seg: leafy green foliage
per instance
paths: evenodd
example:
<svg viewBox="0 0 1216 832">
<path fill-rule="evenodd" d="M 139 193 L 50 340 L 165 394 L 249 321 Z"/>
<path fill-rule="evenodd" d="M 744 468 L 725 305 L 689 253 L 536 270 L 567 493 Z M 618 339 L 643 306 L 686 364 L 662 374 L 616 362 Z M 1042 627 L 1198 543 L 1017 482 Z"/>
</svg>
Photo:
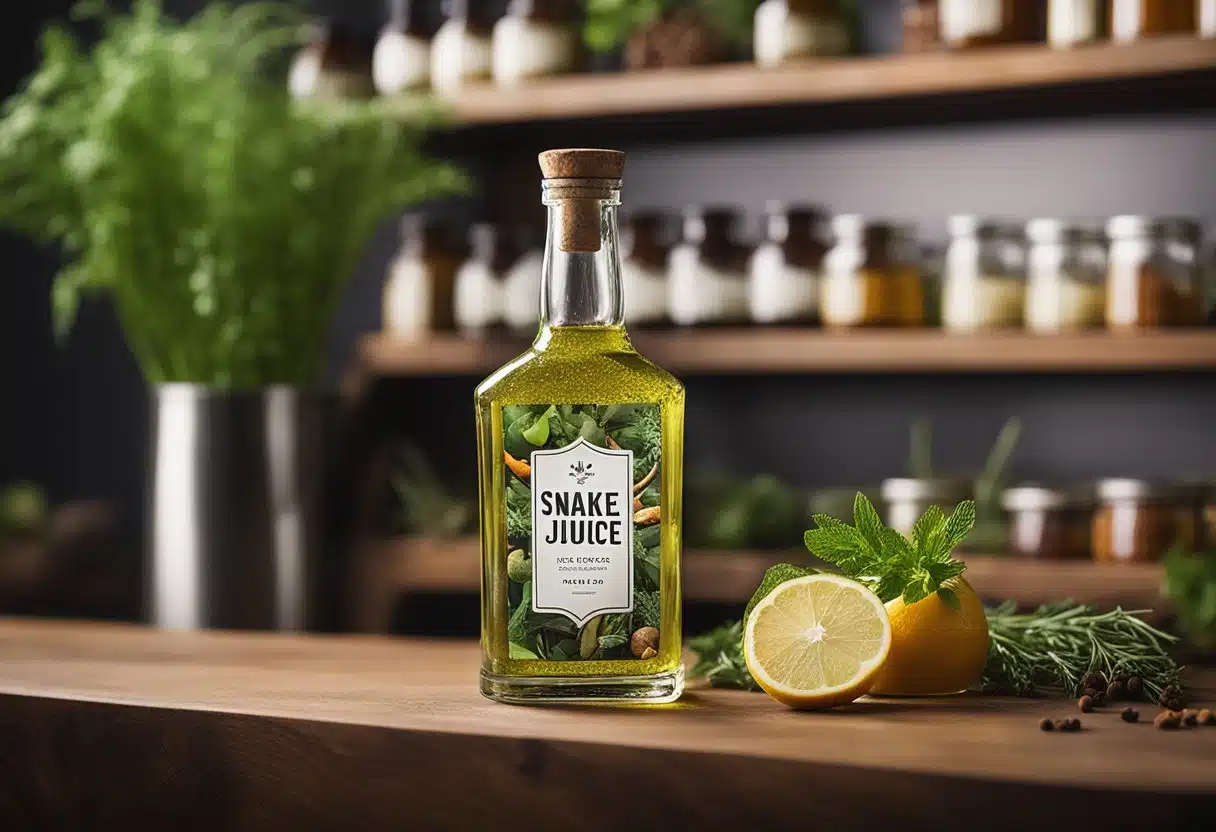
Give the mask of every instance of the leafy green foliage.
<svg viewBox="0 0 1216 832">
<path fill-rule="evenodd" d="M 1176 547 L 1165 557 L 1165 592 L 1175 609 L 1178 627 L 1191 643 L 1201 648 L 1210 648 L 1216 645 L 1216 548 L 1203 552 L 1191 552 L 1182 547 Z"/>
<path fill-rule="evenodd" d="M 1166 650 L 1175 638 L 1153 627 L 1140 618 L 1148 610 L 1097 612 L 1094 608 L 1069 602 L 1041 606 L 1034 613 L 1018 614 L 1014 603 L 1008 602 L 998 608 L 986 610 L 990 638 L 989 651 L 982 684 L 985 691 L 1028 696 L 1047 690 L 1061 691 L 1068 696 L 1077 696 L 1081 691 L 1081 678 L 1090 670 L 1100 671 L 1108 678 L 1121 672 L 1140 677 L 1149 700 L 1156 700 L 1164 688 L 1179 684 L 1179 669 Z"/>
<path fill-rule="evenodd" d="M 661 623 L 660 592 L 656 590 L 636 590 L 634 596 L 634 629 L 639 629 L 646 626 L 659 628 Z"/>
<path fill-rule="evenodd" d="M 914 526 L 911 540 L 884 525 L 873 506 L 864 494 L 858 493 L 854 505 L 854 526 L 849 525 L 827 515 L 814 515 L 817 528 L 805 531 L 804 542 L 812 554 L 838 567 L 846 576 L 870 585 L 884 603 L 901 596 L 906 604 L 915 603 L 936 592 L 945 603 L 957 608 L 958 598 L 943 584 L 965 572 L 965 564 L 950 557 L 954 548 L 965 539 L 975 523 L 975 504 L 969 501 L 961 502 L 949 517 L 937 507 L 929 508 Z"/>
<path fill-rule="evenodd" d="M 712 687 L 760 690 L 747 668 L 742 649 L 743 621 L 724 624 L 707 633 L 689 640 L 689 646 L 697 655 L 697 661 L 691 671 L 691 676 L 707 678 Z"/>
<path fill-rule="evenodd" d="M 158 0 L 136 0 L 130 14 L 111 14 L 101 2 L 79 7 L 84 14 L 101 18 L 101 38 L 87 49 L 63 28 L 51 27 L 43 34 L 41 67 L 0 110 L 0 223 L 59 247 L 69 260 L 51 290 L 57 331 L 67 333 L 83 295 L 107 295 L 116 307 L 127 341 L 149 381 L 202 383 L 224 388 L 319 382 L 324 364 L 327 332 L 342 289 L 375 229 L 394 212 L 423 199 L 452 193 L 468 184 L 458 170 L 422 155 L 421 139 L 436 113 L 421 107 L 416 118 L 404 118 L 380 102 L 325 107 L 291 100 L 281 80 L 269 76 L 268 67 L 300 38 L 299 12 L 284 4 L 257 2 L 235 7 L 216 2 L 184 23 L 165 15 Z"/>
<path fill-rule="evenodd" d="M 520 543 L 529 542 L 532 534 L 531 492 L 528 486 L 517 480 L 511 480 L 507 488 L 506 497 L 506 522 L 508 539 L 514 543 Z"/>
</svg>

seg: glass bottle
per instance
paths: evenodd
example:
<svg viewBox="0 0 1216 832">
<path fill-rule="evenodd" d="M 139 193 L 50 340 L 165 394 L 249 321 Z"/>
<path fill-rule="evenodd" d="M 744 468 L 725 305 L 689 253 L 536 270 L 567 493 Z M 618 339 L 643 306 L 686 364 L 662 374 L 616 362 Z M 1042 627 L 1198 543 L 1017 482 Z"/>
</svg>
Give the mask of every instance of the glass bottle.
<svg viewBox="0 0 1216 832">
<path fill-rule="evenodd" d="M 683 385 L 635 351 L 625 330 L 616 219 L 625 154 L 606 150 L 561 150 L 542 153 L 543 201 L 549 209 L 539 332 L 529 350 L 485 379 L 476 391 L 482 560 L 482 694 L 507 702 L 673 701 L 682 690 L 679 562 L 684 398 Z"/>
<path fill-rule="evenodd" d="M 568 73 L 574 71 L 577 54 L 577 32 L 568 3 L 564 0 L 511 0 L 506 15 L 495 24 L 492 36 L 492 73 L 495 83 L 504 86 L 512 86 L 531 78 Z"/>
<path fill-rule="evenodd" d="M 902 35 L 903 51 L 909 53 L 936 51 L 942 44 L 940 33 L 939 12 L 939 0 L 902 0 Z"/>
<path fill-rule="evenodd" d="M 539 302 L 544 262 L 543 236 L 540 229 L 525 225 L 519 231 L 519 244 L 523 253 L 508 267 L 503 277 L 502 315 L 507 328 L 518 334 L 529 334 L 536 324 L 539 312 Z"/>
<path fill-rule="evenodd" d="M 1154 35 L 1196 33 L 1199 3 L 1188 0 L 1110 0 L 1111 38 L 1116 42 L 1125 43 Z"/>
<path fill-rule="evenodd" d="M 832 230 L 837 242 L 824 258 L 824 270 L 820 288 L 820 316 L 825 328 L 870 327 L 913 327 L 922 325 L 924 320 L 924 290 L 914 232 L 911 226 L 888 221 L 867 221 L 859 215 L 838 215 L 832 219 Z"/>
<path fill-rule="evenodd" d="M 348 28 L 336 22 L 320 20 L 310 26 L 308 43 L 293 57 L 288 77 L 288 88 L 291 95 L 298 99 L 336 100 L 368 97 L 374 92 L 370 51 L 364 41 Z"/>
<path fill-rule="evenodd" d="M 844 55 L 848 50 L 850 38 L 848 27 L 837 0 L 765 0 L 757 7 L 754 18 L 753 49 L 756 63 L 761 66 L 775 66 L 791 58 Z"/>
<path fill-rule="evenodd" d="M 1119 329 L 1188 326 L 1202 323 L 1204 310 L 1203 301 L 1202 268 L 1200 263 L 1201 233 L 1198 224 L 1191 220 L 1179 218 L 1154 218 L 1131 215 L 1112 217 L 1106 226 L 1110 242 L 1106 304 L 1106 322 L 1109 327 Z"/>
<path fill-rule="evenodd" d="M 827 248 L 823 241 L 827 217 L 821 209 L 809 206 L 769 205 L 767 220 L 767 241 L 758 247 L 752 257 L 749 270 L 749 307 L 752 320 L 757 323 L 789 324 L 813 322 L 817 316 L 819 275 Z"/>
<path fill-rule="evenodd" d="M 481 334 L 502 322 L 503 291 L 502 280 L 503 274 L 519 257 L 518 235 L 488 223 L 478 223 L 469 231 L 470 256 L 460 267 L 455 275 L 454 310 L 456 326 L 468 334 Z"/>
<path fill-rule="evenodd" d="M 951 49 L 966 49 L 1005 44 L 1031 42 L 1042 39 L 1045 26 L 1044 0 L 941 0 L 939 6 L 939 20 L 942 41 Z"/>
<path fill-rule="evenodd" d="M 1106 31 L 1105 4 L 1100 0 L 1049 0 L 1047 30 L 1048 43 L 1054 48 L 1066 48 L 1096 41 L 1102 37 Z"/>
<path fill-rule="evenodd" d="M 439 95 L 453 95 L 469 82 L 489 79 L 491 72 L 491 40 L 492 22 L 489 18 L 487 0 L 448 0 L 447 6 L 448 18 L 440 27 L 432 42 L 430 72 L 432 89 Z"/>
<path fill-rule="evenodd" d="M 1106 242 L 1104 233 L 1099 229 L 1069 224 L 1053 218 L 1037 218 L 1027 223 L 1026 230 L 1029 241 L 1027 273 L 1026 326 L 1030 331 L 1048 333 L 1103 326 L 1105 317 L 1106 287 Z"/>
<path fill-rule="evenodd" d="M 950 218 L 951 241 L 947 251 L 943 287 L 942 326 L 947 330 L 969 332 L 1022 326 L 1026 290 L 1025 269 L 1025 253 L 1021 227 L 1013 224 L 981 220 L 971 215 L 955 215 Z"/>
<path fill-rule="evenodd" d="M 408 214 L 401 223 L 402 248 L 390 264 L 383 295 L 383 324 L 386 331 L 401 338 L 418 340 L 432 332 L 450 330 L 454 327 L 454 281 L 460 258 L 449 227 L 439 221 Z"/>
<path fill-rule="evenodd" d="M 631 214 L 626 221 L 621 243 L 622 253 L 622 279 L 627 318 L 631 324 L 643 326 L 656 326 L 668 321 L 667 262 L 670 250 L 669 231 L 671 224 L 669 214 L 655 211 L 644 211 Z"/>
<path fill-rule="evenodd" d="M 385 97 L 428 87 L 430 82 L 430 37 L 424 26 L 420 12 L 421 4 L 410 0 L 389 0 L 389 19 L 378 39 L 373 54 L 372 68 L 373 78 L 377 92 Z"/>
<path fill-rule="evenodd" d="M 731 324 L 745 322 L 748 314 L 747 270 L 751 251 L 736 239 L 742 218 L 739 212 L 730 208 L 712 207 L 704 209 L 691 208 L 685 213 L 682 242 L 673 248 L 669 261 L 669 309 L 673 322 L 679 325 Z"/>
</svg>

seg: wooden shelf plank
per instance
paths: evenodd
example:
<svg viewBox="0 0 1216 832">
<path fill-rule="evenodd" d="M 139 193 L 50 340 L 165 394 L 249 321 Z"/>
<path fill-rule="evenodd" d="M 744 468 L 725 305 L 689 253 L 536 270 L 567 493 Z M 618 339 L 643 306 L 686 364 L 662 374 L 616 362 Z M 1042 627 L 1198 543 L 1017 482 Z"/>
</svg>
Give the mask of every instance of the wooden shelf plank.
<svg viewBox="0 0 1216 832">
<path fill-rule="evenodd" d="M 984 599 L 996 601 L 1012 598 L 1027 606 L 1069 599 L 1103 608 L 1154 609 L 1159 612 L 1163 607 L 1160 589 L 1164 573 L 1157 564 L 1100 565 L 1085 561 L 1071 562 L 1034 561 L 989 555 L 966 556 L 968 579 Z M 480 590 L 480 549 L 476 537 L 447 540 L 409 539 L 378 541 L 357 555 L 355 591 L 351 601 L 356 610 L 355 625 L 360 631 L 382 631 L 391 605 L 402 592 L 471 593 Z M 748 600 L 760 582 L 765 570 L 774 563 L 806 561 L 806 552 L 703 552 L 685 552 L 682 565 L 683 594 L 686 601 L 742 604 Z"/>
<path fill-rule="evenodd" d="M 707 67 L 612 74 L 573 75 L 537 81 L 506 89 L 487 84 L 471 86 L 450 102 L 456 122 L 469 126 L 566 119 L 827 103 L 1038 88 L 1202 72 L 1216 68 L 1216 41 L 1187 36 L 1170 36 L 1121 45 L 1107 43 L 1067 50 L 1053 50 L 1043 45 L 1003 47 L 964 53 L 936 53 L 803 61 L 768 69 L 740 63 Z M 407 99 L 398 104 L 404 111 L 417 105 Z"/>
<path fill-rule="evenodd" d="M 974 830 L 979 809 L 1001 829 L 1057 828 L 1062 817 L 1115 828 L 1201 829 L 1216 809 L 1216 729 L 1194 728 L 1182 736 L 1121 722 L 1113 708 L 1084 716 L 1085 731 L 1067 737 L 1038 731 L 1038 720 L 1068 714 L 1071 702 L 972 695 L 904 700 L 869 698 L 829 712 L 794 713 L 762 694 L 692 687 L 678 706 L 649 708 L 517 708 L 491 703 L 477 693 L 478 648 L 474 642 L 276 634 L 161 632 L 132 626 L 0 620 L 0 735 L 7 764 L 0 814 L 10 828 L 60 828 L 64 818 L 87 818 L 92 828 L 283 829 L 517 828 L 610 830 L 680 823 L 697 829 L 819 827 L 847 832 L 887 827 Z M 1195 670 L 1188 680 L 1196 707 L 1212 702 L 1216 676 Z M 605 798 L 588 812 L 587 783 L 608 784 Z M 640 781 L 646 789 L 628 800 L 627 787 Z M 876 800 L 876 795 L 914 795 L 916 799 Z"/>
<path fill-rule="evenodd" d="M 638 332 L 632 338 L 640 351 L 660 365 L 679 374 L 856 373 L 1118 372 L 1216 370 L 1216 330 L 1202 329 L 1121 334 L 1099 333 L 1047 336 L 1019 332 L 964 335 L 948 334 L 935 330 L 833 332 L 811 329 L 753 328 Z M 372 376 L 439 376 L 488 373 L 527 348 L 523 339 L 473 340 L 451 335 L 437 335 L 422 341 L 405 341 L 385 335 L 370 335 L 361 342 L 359 357 L 361 373 Z"/>
</svg>

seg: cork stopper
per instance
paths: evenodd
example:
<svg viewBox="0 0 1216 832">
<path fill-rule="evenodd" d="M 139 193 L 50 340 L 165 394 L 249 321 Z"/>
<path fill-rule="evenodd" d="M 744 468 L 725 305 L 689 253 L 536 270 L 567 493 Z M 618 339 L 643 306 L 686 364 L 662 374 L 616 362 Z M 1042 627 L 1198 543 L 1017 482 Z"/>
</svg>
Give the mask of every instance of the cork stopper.
<svg viewBox="0 0 1216 832">
<path fill-rule="evenodd" d="M 619 151 L 600 149 L 559 149 L 542 152 L 538 157 L 544 180 L 546 202 L 562 202 L 562 208 L 556 242 L 560 250 L 570 252 L 594 252 L 600 250 L 601 232 L 601 216 L 600 201 L 611 198 L 619 187 L 625 163 L 625 154 Z"/>
</svg>

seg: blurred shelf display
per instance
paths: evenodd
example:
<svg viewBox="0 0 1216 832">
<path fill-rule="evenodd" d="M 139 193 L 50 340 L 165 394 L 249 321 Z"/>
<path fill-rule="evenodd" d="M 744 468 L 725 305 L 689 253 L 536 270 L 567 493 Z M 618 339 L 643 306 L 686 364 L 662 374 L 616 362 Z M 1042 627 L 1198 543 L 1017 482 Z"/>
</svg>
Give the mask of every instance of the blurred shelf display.
<svg viewBox="0 0 1216 832">
<path fill-rule="evenodd" d="M 387 632 L 394 604 L 405 593 L 473 593 L 479 590 L 481 577 L 480 548 L 477 538 L 429 539 L 386 539 L 369 543 L 354 558 L 351 604 L 354 629 L 363 632 Z M 1159 564 L 1104 565 L 1082 562 L 1030 561 L 991 555 L 966 556 L 968 581 L 988 600 L 1017 599 L 1020 604 L 1031 606 L 1065 597 L 1102 607 L 1161 608 L 1159 593 L 1164 574 Z M 684 601 L 741 604 L 749 599 L 769 566 L 784 562 L 809 560 L 807 553 L 793 550 L 787 552 L 685 551 L 682 567 Z"/>
<path fill-rule="evenodd" d="M 580 74 L 533 80 L 508 89 L 488 83 L 471 83 L 449 99 L 454 123 L 461 125 L 513 124 L 552 120 L 837 103 L 921 96 L 941 96 L 996 91 L 1017 91 L 1134 79 L 1164 79 L 1174 75 L 1216 72 L 1216 41 L 1186 35 L 1157 37 L 1128 44 L 1094 44 L 1066 50 L 1052 49 L 1044 44 L 1007 46 L 961 53 L 936 52 L 870 57 L 792 61 L 767 69 L 744 63 L 629 73 Z M 417 107 L 417 103 L 403 97 L 398 105 L 407 110 Z"/>
<path fill-rule="evenodd" d="M 676 372 L 688 374 L 739 374 L 839 372 L 869 373 L 1102 372 L 1216 370 L 1216 331 L 1195 329 L 1121 334 L 1098 332 L 1043 336 L 1016 332 L 949 335 L 935 330 L 877 330 L 835 333 L 808 329 L 766 327 L 633 332 L 631 338 L 643 353 Z M 451 335 L 434 335 L 416 342 L 375 333 L 364 338 L 359 348 L 358 369 L 365 376 L 447 376 L 487 372 L 522 352 L 529 342 L 521 338 L 470 339 Z"/>
</svg>

